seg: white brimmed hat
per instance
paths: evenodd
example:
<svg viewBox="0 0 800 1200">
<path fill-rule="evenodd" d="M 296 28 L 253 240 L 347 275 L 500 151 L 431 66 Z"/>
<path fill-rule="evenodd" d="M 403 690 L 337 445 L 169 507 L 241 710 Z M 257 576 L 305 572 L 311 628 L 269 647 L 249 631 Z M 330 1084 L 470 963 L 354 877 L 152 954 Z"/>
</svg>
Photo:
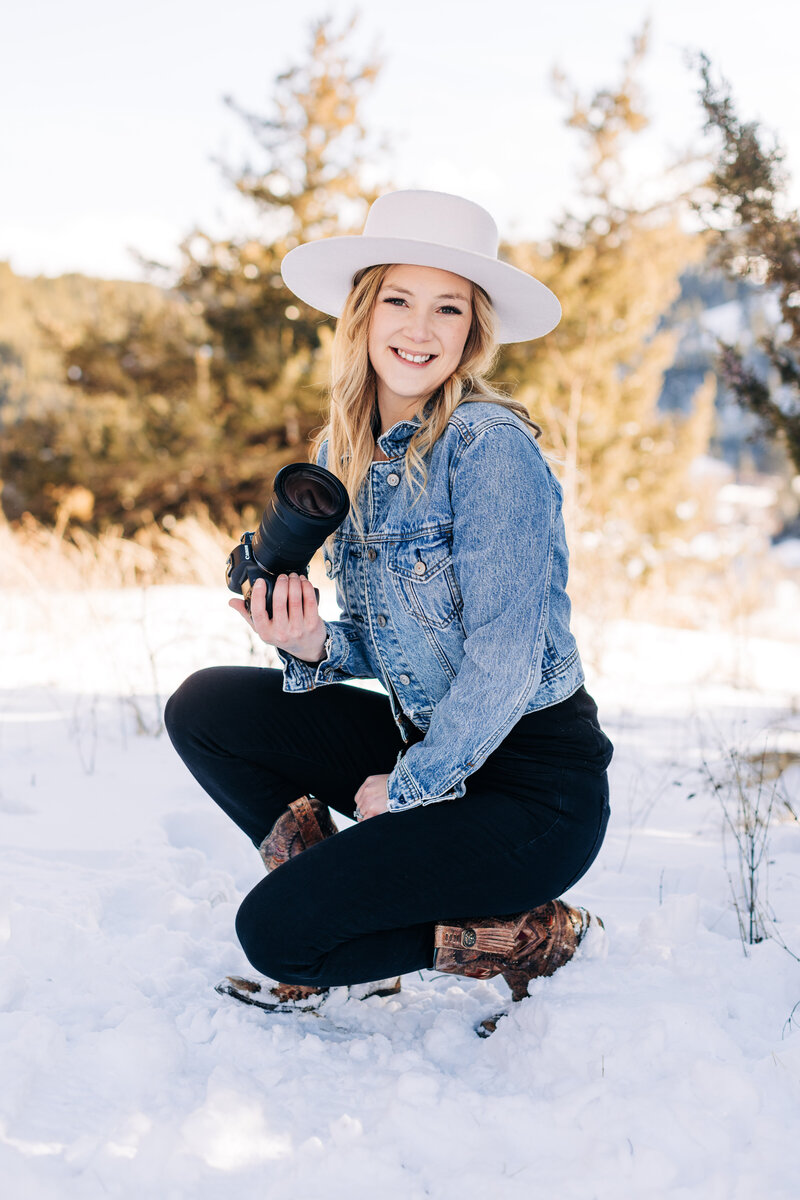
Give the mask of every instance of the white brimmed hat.
<svg viewBox="0 0 800 1200">
<path fill-rule="evenodd" d="M 552 291 L 532 276 L 498 259 L 498 230 L 490 214 L 478 204 L 456 195 L 428 190 L 405 190 L 388 193 L 371 204 L 362 235 L 333 237 L 303 244 L 291 250 L 282 260 L 281 273 L 288 288 L 304 302 L 324 313 L 339 317 L 358 270 L 378 264 L 405 264 L 429 266 L 455 273 L 481 286 L 489 294 L 496 316 L 499 343 L 525 341 L 549 333 L 561 319 L 561 306 Z"/>
</svg>

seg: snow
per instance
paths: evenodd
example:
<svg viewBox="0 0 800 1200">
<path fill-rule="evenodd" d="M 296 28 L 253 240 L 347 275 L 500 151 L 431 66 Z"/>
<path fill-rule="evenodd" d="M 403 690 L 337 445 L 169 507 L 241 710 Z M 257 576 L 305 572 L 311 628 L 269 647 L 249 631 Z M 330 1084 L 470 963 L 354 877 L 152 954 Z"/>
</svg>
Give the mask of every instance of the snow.
<svg viewBox="0 0 800 1200">
<path fill-rule="evenodd" d="M 506 985 L 424 973 L 405 977 L 400 996 L 359 1002 L 335 995 L 327 1019 L 272 1017 L 217 996 L 212 985 L 226 974 L 251 974 L 232 931 L 236 905 L 262 874 L 258 854 L 195 785 L 159 727 L 162 701 L 188 672 L 212 662 L 265 662 L 220 589 L 164 589 L 0 594 L 2 681 L 0 824 L 0 1170 L 5 1194 L 39 1200 L 153 1195 L 162 1200 L 206 1200 L 237 1188 L 279 1200 L 305 1197 L 462 1200 L 551 1197 L 561 1200 L 782 1200 L 798 1193 L 793 1144 L 800 1092 L 800 973 L 800 932 L 800 829 L 788 806 L 800 813 L 800 642 L 728 631 L 676 629 L 624 622 L 576 625 L 592 691 L 617 752 L 611 770 L 612 819 L 601 857 L 568 896 L 604 917 L 608 956 L 577 959 L 532 989 L 487 1042 L 475 1037 L 472 1024 L 507 999 Z M 732 751 L 763 763 L 767 788 L 777 788 L 764 886 L 770 938 L 743 951 L 731 889 L 739 888 L 735 845 L 723 829 L 722 800 L 732 796 Z"/>
</svg>

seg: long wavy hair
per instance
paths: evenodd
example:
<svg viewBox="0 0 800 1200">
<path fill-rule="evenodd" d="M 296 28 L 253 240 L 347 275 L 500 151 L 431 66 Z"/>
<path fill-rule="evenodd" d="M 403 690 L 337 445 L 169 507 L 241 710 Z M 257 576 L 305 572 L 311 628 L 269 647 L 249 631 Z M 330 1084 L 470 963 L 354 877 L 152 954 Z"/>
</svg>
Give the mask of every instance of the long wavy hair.
<svg viewBox="0 0 800 1200">
<path fill-rule="evenodd" d="M 376 436 L 380 428 L 376 376 L 368 355 L 369 324 L 378 292 L 392 263 L 365 268 L 357 274 L 336 327 L 332 348 L 329 420 L 312 441 L 309 461 L 315 461 L 322 442 L 328 437 L 327 468 L 344 484 L 351 501 L 351 521 L 363 539 L 364 525 L 356 500 L 373 462 Z M 405 455 L 406 474 L 411 488 L 418 487 L 418 494 L 412 501 L 412 508 L 424 493 L 428 476 L 426 458 L 437 440 L 442 436 L 455 407 L 464 402 L 491 401 L 512 410 L 540 437 L 542 429 L 532 420 L 525 406 L 497 389 L 487 379 L 498 354 L 493 306 L 485 290 L 472 282 L 472 321 L 459 365 L 426 401 L 419 415 L 422 423 L 410 440 Z"/>
</svg>

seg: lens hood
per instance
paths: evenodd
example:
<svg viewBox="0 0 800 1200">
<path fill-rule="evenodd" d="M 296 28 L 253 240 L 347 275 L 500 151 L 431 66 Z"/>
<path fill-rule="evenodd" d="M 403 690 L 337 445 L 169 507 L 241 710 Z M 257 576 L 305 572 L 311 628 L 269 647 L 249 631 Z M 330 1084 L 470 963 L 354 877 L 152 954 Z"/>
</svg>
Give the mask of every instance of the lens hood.
<svg viewBox="0 0 800 1200">
<path fill-rule="evenodd" d="M 343 522 L 350 509 L 349 497 L 342 483 L 328 470 L 315 464 L 292 463 L 280 469 L 275 478 L 272 493 L 252 542 L 252 553 L 260 568 L 274 575 L 304 571 L 313 555 L 326 538 Z"/>
</svg>

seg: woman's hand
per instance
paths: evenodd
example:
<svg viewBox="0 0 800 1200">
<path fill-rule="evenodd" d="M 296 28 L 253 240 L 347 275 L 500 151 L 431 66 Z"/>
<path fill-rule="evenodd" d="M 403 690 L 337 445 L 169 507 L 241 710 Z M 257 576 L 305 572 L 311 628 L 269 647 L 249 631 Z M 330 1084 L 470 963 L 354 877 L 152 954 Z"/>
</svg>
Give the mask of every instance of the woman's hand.
<svg viewBox="0 0 800 1200">
<path fill-rule="evenodd" d="M 388 811 L 388 793 L 387 788 L 388 774 L 369 775 L 355 794 L 356 820 L 362 820 Z"/>
<path fill-rule="evenodd" d="M 279 575 L 274 585 L 272 603 L 272 619 L 268 615 L 266 609 L 266 584 L 264 580 L 257 580 L 251 591 L 250 613 L 245 609 L 244 599 L 230 599 L 229 606 L 239 612 L 262 640 L 309 663 L 321 662 L 325 655 L 324 650 L 327 633 L 325 625 L 320 617 L 314 588 L 308 578 L 293 573 L 288 577 L 284 574 Z"/>
</svg>

